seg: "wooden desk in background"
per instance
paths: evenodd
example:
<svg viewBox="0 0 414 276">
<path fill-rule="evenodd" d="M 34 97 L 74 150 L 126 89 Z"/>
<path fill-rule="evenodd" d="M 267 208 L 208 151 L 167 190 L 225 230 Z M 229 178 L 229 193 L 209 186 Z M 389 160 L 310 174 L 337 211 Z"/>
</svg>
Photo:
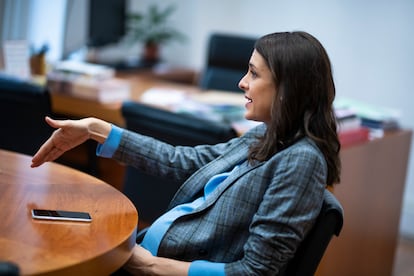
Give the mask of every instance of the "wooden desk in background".
<svg viewBox="0 0 414 276">
<path fill-rule="evenodd" d="M 391 276 L 399 232 L 399 225 L 408 164 L 412 132 L 407 130 L 400 130 L 388 133 L 384 137 L 362 144 L 350 146 L 342 150 L 341 154 L 342 168 L 341 183 L 335 187 L 333 192 L 344 207 L 344 225 L 339 237 L 332 240 L 323 258 L 317 274 L 318 276 L 327 275 L 343 276 L 356 275 Z"/>
<path fill-rule="evenodd" d="M 91 116 L 97 117 L 122 127 L 125 126 L 125 122 L 121 113 L 122 102 L 110 103 L 102 103 L 95 101 L 78 98 L 67 94 L 51 91 L 51 99 L 52 109 L 54 113 L 65 115 L 72 118 L 81 118 Z M 117 77 L 128 80 L 130 82 L 131 92 L 130 100 L 137 101 L 139 102 L 142 95 L 148 89 L 155 87 L 182 90 L 191 93 L 195 93 L 200 92 L 200 89 L 193 85 L 183 84 L 165 81 L 137 73 L 125 73 Z"/>
<path fill-rule="evenodd" d="M 380 275 L 391 275 L 398 234 L 401 208 L 407 170 L 408 157 L 411 141 L 411 131 L 399 130 L 385 135 L 385 137 L 361 144 L 350 146 L 341 151 L 342 168 L 342 182 L 334 189 L 334 193 L 343 205 L 345 214 L 344 225 L 340 237 L 332 240 L 318 270 L 317 276 Z M 53 111 L 75 117 L 96 116 L 121 126 L 125 125 L 120 110 L 121 104 L 106 105 L 91 101 L 86 101 L 67 96 L 56 94 L 52 94 Z M 150 78 L 142 77 L 138 74 L 124 77 L 131 80 L 132 90 L 132 99 L 138 101 L 143 92 L 152 87 L 164 86 L 172 88 L 199 90 L 195 87 L 174 84 Z M 121 189 L 124 171 L 124 166 L 110 160 L 101 160 L 100 164 L 103 180 Z"/>
<path fill-rule="evenodd" d="M 104 182 L 94 177 L 67 167 L 54 163 L 48 163 L 34 169 L 30 168 L 31 157 L 7 151 L 0 150 L 0 189 L 1 193 L 0 208 L 0 260 L 10 261 L 18 265 L 22 275 L 108 275 L 115 271 L 127 261 L 135 244 L 136 229 L 138 221 L 138 216 L 135 207 L 123 194 Z M 31 208 L 56 209 L 89 212 L 93 219 L 91 223 L 73 222 L 60 222 L 42 221 L 31 219 Z"/>
</svg>

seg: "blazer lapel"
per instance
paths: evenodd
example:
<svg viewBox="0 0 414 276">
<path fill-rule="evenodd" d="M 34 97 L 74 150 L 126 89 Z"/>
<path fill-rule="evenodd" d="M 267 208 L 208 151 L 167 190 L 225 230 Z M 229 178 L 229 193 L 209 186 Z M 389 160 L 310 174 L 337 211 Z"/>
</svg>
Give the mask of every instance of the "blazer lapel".
<svg viewBox="0 0 414 276">
<path fill-rule="evenodd" d="M 247 173 L 251 171 L 264 164 L 266 162 L 257 162 L 257 163 L 253 165 L 249 165 L 247 161 L 246 161 L 241 164 L 241 166 L 234 173 L 230 174 L 228 178 L 223 181 L 213 192 L 207 199 L 205 203 L 201 207 L 198 211 L 202 210 L 209 207 L 211 205 L 219 198 L 221 194 L 225 191 L 234 183 L 242 177 Z"/>
<path fill-rule="evenodd" d="M 238 164 L 243 161 L 247 159 L 248 146 L 242 141 L 234 146 L 227 152 L 220 156 L 215 160 L 211 162 L 199 170 L 195 173 L 179 188 L 172 201 L 170 207 L 188 202 L 194 199 L 204 187 L 206 183 L 210 180 L 210 178 L 220 173 L 231 170 Z"/>
<path fill-rule="evenodd" d="M 238 164 L 247 159 L 249 145 L 256 140 L 257 136 L 263 134 L 266 128 L 264 124 L 262 124 L 250 131 L 226 152 L 196 172 L 180 187 L 170 203 L 169 209 L 177 205 L 189 202 L 195 199 L 198 194 L 202 191 L 205 185 L 210 179 L 212 177 L 220 173 L 231 170 Z M 220 194 L 244 174 L 253 169 L 263 164 L 264 163 L 259 163 L 252 166 L 246 166 L 240 171 L 231 176 L 223 182 L 211 198 L 212 202 L 216 200 Z"/>
</svg>

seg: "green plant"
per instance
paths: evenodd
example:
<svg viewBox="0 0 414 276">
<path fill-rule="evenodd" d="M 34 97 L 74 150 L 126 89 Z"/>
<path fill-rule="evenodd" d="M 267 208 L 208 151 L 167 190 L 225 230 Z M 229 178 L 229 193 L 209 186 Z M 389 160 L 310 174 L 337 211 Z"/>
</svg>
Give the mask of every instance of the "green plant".
<svg viewBox="0 0 414 276">
<path fill-rule="evenodd" d="M 182 33 L 171 27 L 168 20 L 171 15 L 175 10 L 175 6 L 170 5 L 162 9 L 153 4 L 149 6 L 148 10 L 145 13 L 141 12 L 128 13 L 127 27 L 128 31 L 127 35 L 127 39 L 133 42 L 139 41 L 144 43 L 146 45 L 160 45 L 175 40 L 182 40 L 185 38 Z"/>
</svg>

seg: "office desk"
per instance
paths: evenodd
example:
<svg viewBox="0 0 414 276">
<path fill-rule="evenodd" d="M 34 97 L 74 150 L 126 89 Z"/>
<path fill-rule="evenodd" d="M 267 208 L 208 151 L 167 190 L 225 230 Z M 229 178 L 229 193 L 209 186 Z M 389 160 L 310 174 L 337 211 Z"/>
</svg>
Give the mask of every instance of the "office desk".
<svg viewBox="0 0 414 276">
<path fill-rule="evenodd" d="M 123 265 L 130 256 L 135 240 L 138 217 L 135 207 L 123 194 L 101 180 L 67 167 L 54 163 L 47 163 L 38 168 L 30 168 L 31 157 L 7 151 L 0 150 L 0 250 L 0 260 L 6 260 L 18 264 L 22 275 L 108 275 Z M 57 222 L 34 220 L 31 216 L 31 208 L 58 209 L 89 212 L 93 219 L 91 223 L 73 222 Z"/>
<path fill-rule="evenodd" d="M 382 138 L 365 143 L 348 147 L 341 151 L 342 172 L 341 177 L 341 183 L 334 188 L 333 192 L 344 208 L 344 225 L 339 238 L 333 238 L 323 258 L 318 270 L 317 276 L 328 276 L 333 275 L 338 276 L 361 275 L 390 276 L 392 272 L 399 231 L 399 226 L 402 203 L 406 179 L 412 133 L 410 130 L 400 130 L 388 133 Z"/>
<path fill-rule="evenodd" d="M 55 91 L 51 91 L 51 99 L 52 109 L 54 113 L 64 115 L 73 118 L 80 118 L 94 116 L 115 124 L 119 126 L 125 126 L 125 122 L 121 113 L 122 102 L 108 103 L 101 103 L 96 101 L 83 99 L 62 93 L 55 93 Z M 196 86 L 176 83 L 165 81 L 136 73 L 125 73 L 117 76 L 117 77 L 128 80 L 130 82 L 131 90 L 130 100 L 139 101 L 142 94 L 147 90 L 154 87 L 183 90 L 189 93 L 201 92 Z"/>
</svg>

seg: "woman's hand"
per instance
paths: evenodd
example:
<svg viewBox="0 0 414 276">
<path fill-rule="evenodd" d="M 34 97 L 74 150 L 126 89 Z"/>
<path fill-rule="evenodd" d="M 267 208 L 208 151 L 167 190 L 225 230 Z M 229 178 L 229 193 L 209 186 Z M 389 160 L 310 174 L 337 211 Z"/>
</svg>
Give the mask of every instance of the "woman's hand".
<svg viewBox="0 0 414 276">
<path fill-rule="evenodd" d="M 133 275 L 151 275 L 150 270 L 151 272 L 151 266 L 153 266 L 155 261 L 155 257 L 151 255 L 151 253 L 150 252 L 139 245 L 135 245 L 132 256 L 124 266 L 124 269 Z"/>
<path fill-rule="evenodd" d="M 94 118 L 87 118 L 79 120 L 56 120 L 46 117 L 46 122 L 52 127 L 56 129 L 48 140 L 44 143 L 33 157 L 31 167 L 37 167 L 46 162 L 55 160 L 65 152 L 81 144 L 89 139 L 93 139 L 103 144 L 111 129 L 111 125 L 101 120 Z"/>
<path fill-rule="evenodd" d="M 150 252 L 139 245 L 136 245 L 134 249 L 131 257 L 128 261 L 123 268 L 131 274 L 134 275 L 152 275 L 185 276 L 188 274 L 190 263 L 166 258 L 152 256 Z"/>
</svg>

